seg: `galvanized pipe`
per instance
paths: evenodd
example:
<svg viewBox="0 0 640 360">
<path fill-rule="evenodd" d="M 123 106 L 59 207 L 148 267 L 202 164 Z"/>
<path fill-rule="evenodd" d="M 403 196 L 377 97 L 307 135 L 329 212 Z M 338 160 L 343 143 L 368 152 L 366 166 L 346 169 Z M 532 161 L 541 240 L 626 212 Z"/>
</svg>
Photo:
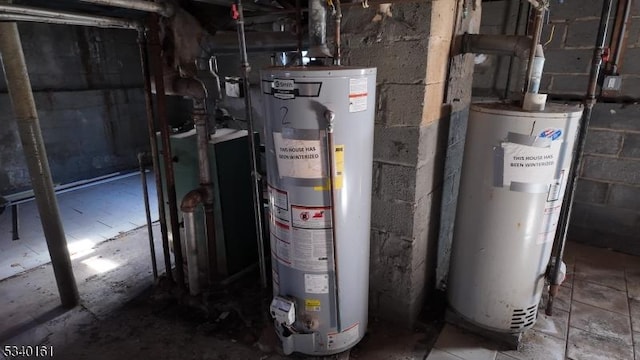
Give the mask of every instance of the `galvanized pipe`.
<svg viewBox="0 0 640 360">
<path fill-rule="evenodd" d="M 616 75 L 619 73 L 619 69 L 623 56 L 624 51 L 626 47 L 627 28 L 630 16 L 632 4 L 633 0 L 620 0 L 618 3 L 618 10 L 617 10 L 615 27 L 613 32 L 612 47 L 614 48 L 612 60 L 610 62 L 611 66 L 610 69 L 612 74 Z"/>
<path fill-rule="evenodd" d="M 529 57 L 527 65 L 527 75 L 525 79 L 525 84 L 524 91 L 528 92 L 531 86 L 532 79 L 534 68 L 534 63 L 536 56 L 536 48 L 540 42 L 543 24 L 543 18 L 545 10 L 543 7 L 537 7 L 534 19 L 534 29 L 533 38 L 531 43 L 531 47 L 529 51 Z"/>
<path fill-rule="evenodd" d="M 166 100 L 164 90 L 163 63 L 161 53 L 161 46 L 159 40 L 159 33 L 158 18 L 156 14 L 151 14 L 149 22 L 149 47 L 151 54 L 151 62 L 156 86 L 157 102 L 157 113 L 160 129 L 162 141 L 162 151 L 165 168 L 165 178 L 170 221 L 172 233 L 174 255 L 178 288 L 184 291 L 185 287 L 184 266 L 182 250 L 180 238 L 180 228 L 178 216 L 178 210 L 175 179 L 173 164 L 173 157 L 171 147 L 169 129 L 170 125 L 167 117 Z M 171 267 L 167 271 L 171 271 Z"/>
<path fill-rule="evenodd" d="M 141 27 L 141 24 L 135 21 L 102 16 L 79 14 L 70 12 L 45 9 L 27 6 L 0 4 L 0 10 L 1 20 L 9 20 L 14 19 L 18 21 L 46 22 L 60 24 L 89 26 L 100 27 L 111 27 L 127 29 L 137 29 Z"/>
<path fill-rule="evenodd" d="M 245 38 L 246 48 L 248 52 L 271 52 L 294 51 L 298 50 L 298 41 L 294 35 L 284 32 L 250 32 L 245 34 Z M 237 33 L 232 33 L 221 31 L 213 35 L 206 35 L 201 42 L 201 46 L 203 50 L 201 57 L 207 59 L 214 55 L 231 54 L 237 54 L 240 45 Z"/>
<path fill-rule="evenodd" d="M 60 216 L 51 174 L 29 78 L 19 34 L 16 23 L 0 23 L 0 51 L 8 90 L 16 118 L 18 129 L 25 155 L 45 237 L 50 255 L 62 306 L 70 308 L 76 306 L 79 301 L 78 291 L 74 276 L 64 231 Z"/>
<path fill-rule="evenodd" d="M 462 40 L 462 50 L 464 53 L 491 54 L 513 56 L 520 58 L 526 58 L 531 50 L 532 44 L 532 40 L 529 36 L 511 35 L 499 35 L 477 34 L 464 34 Z"/>
<path fill-rule="evenodd" d="M 149 56 L 147 50 L 147 41 L 144 31 L 138 32 L 138 42 L 140 54 L 145 93 L 145 103 L 147 119 L 147 128 L 149 139 L 152 163 L 155 178 L 156 190 L 158 202 L 159 218 L 166 275 L 169 280 L 173 281 L 172 267 L 166 218 L 164 194 L 162 184 L 162 177 L 159 162 L 159 153 L 157 143 L 155 121 L 155 113 L 153 105 L 151 85 L 151 79 L 149 71 Z"/>
<path fill-rule="evenodd" d="M 257 150 L 255 142 L 255 137 L 251 99 L 251 90 L 249 78 L 250 67 L 247 54 L 247 47 L 244 28 L 244 17 L 242 4 L 242 0 L 237 0 L 237 8 L 239 15 L 238 19 L 236 20 L 241 61 L 241 67 L 245 92 L 245 104 L 246 118 L 248 126 L 248 137 L 250 161 L 252 180 L 252 189 L 255 225 L 261 283 L 263 288 L 267 288 L 267 283 L 266 262 L 264 250 L 264 238 L 262 218 L 263 207 L 262 202 L 262 197 L 260 191 L 260 181 L 257 169 Z"/>
<path fill-rule="evenodd" d="M 553 306 L 554 300 L 560 285 L 556 283 L 561 269 L 561 264 L 567 237 L 578 180 L 579 172 L 582 167 L 583 159 L 583 152 L 588 132 L 588 129 L 594 106 L 597 100 L 597 85 L 603 61 L 602 57 L 605 48 L 612 5 L 613 0 L 605 0 L 603 4 L 598 33 L 594 50 L 589 82 L 586 96 L 584 100 L 585 106 L 585 110 L 581 121 L 572 163 L 568 176 L 567 190 L 564 197 L 554 242 L 555 261 L 549 277 L 550 281 L 549 298 L 546 308 L 546 314 L 551 316 L 553 312 Z"/>
<path fill-rule="evenodd" d="M 206 111 L 205 98 L 193 99 L 193 118 L 196 131 L 199 172 L 200 190 L 203 195 L 202 203 L 204 204 L 207 249 L 205 249 L 209 259 L 208 270 L 209 284 L 212 285 L 216 282 L 218 277 L 217 260 L 214 207 L 214 199 L 213 184 L 211 178 L 209 153 L 208 149 L 209 143 L 209 133 L 207 123 L 207 113 Z"/>
<path fill-rule="evenodd" d="M 341 64 L 341 23 L 342 15 L 341 4 L 340 0 L 335 0 L 336 11 L 335 18 L 335 37 L 334 41 L 335 43 L 334 64 L 340 66 Z"/>
<path fill-rule="evenodd" d="M 116 7 L 147 12 L 158 14 L 168 18 L 174 14 L 175 10 L 169 2 L 161 1 L 157 2 L 141 0 L 79 0 L 82 2 L 106 6 Z"/>
<path fill-rule="evenodd" d="M 203 205 L 204 201 L 207 196 L 205 189 L 201 188 L 189 192 L 184 197 L 181 203 L 181 210 L 183 214 L 185 233 L 185 244 L 187 264 L 187 274 L 189 286 L 189 291 L 191 295 L 198 295 L 201 291 L 201 276 L 200 272 L 201 264 L 199 264 L 199 251 L 197 241 L 197 228 L 195 220 L 195 211 L 199 205 Z"/>
</svg>

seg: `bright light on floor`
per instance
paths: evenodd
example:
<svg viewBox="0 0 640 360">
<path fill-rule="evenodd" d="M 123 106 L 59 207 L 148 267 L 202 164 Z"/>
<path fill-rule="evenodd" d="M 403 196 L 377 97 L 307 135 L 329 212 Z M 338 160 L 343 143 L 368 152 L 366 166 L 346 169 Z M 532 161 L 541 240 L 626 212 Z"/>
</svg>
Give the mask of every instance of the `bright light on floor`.
<svg viewBox="0 0 640 360">
<path fill-rule="evenodd" d="M 94 256 L 81 262 L 99 273 L 103 273 L 114 269 L 120 265 L 110 260 L 102 258 L 99 256 Z"/>
<path fill-rule="evenodd" d="M 94 252 L 95 243 L 87 239 L 71 242 L 67 245 L 71 260 L 73 260 L 84 256 Z"/>
</svg>

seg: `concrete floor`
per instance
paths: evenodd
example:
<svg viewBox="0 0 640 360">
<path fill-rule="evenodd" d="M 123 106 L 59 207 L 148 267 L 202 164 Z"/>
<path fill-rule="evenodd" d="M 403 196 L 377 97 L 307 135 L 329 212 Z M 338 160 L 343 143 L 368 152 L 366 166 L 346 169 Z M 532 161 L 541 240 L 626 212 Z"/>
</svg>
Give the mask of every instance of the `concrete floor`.
<svg viewBox="0 0 640 360">
<path fill-rule="evenodd" d="M 108 239 L 114 238 L 120 234 L 142 226 L 146 224 L 141 182 L 138 173 L 131 176 L 107 183 L 59 194 L 58 201 L 61 217 L 70 251 L 74 253 L 82 252 Z M 48 251 L 35 201 L 19 204 L 19 240 L 12 241 L 12 223 L 11 210 L 7 209 L 0 217 L 0 280 L 50 262 Z M 151 173 L 147 173 L 152 220 L 156 221 L 158 217 L 154 178 Z"/>
<path fill-rule="evenodd" d="M 93 214 L 100 219 L 89 220 L 84 233 L 68 237 L 71 244 L 87 239 L 95 239 L 72 251 L 74 272 L 81 296 L 81 305 L 71 310 L 60 309 L 52 268 L 45 259 L 26 270 L 0 281 L 0 345 L 27 345 L 44 344 L 53 346 L 57 359 L 116 359 L 120 358 L 185 359 L 310 359 L 303 356 L 284 357 L 279 353 L 278 344 L 266 312 L 271 293 L 260 290 L 256 274 L 249 274 L 242 280 L 209 296 L 206 311 L 176 301 L 162 281 L 154 283 L 151 271 L 147 232 L 145 227 L 127 232 L 124 228 L 135 228 L 134 216 L 140 216 L 141 198 L 132 194 L 140 189 L 138 177 L 131 177 L 129 185 L 117 184 L 93 189 L 92 208 L 84 207 L 81 214 Z M 633 359 L 640 360 L 640 258 L 570 243 L 565 258 L 570 273 L 557 298 L 555 317 L 549 318 L 541 313 L 534 329 L 527 332 L 521 351 L 500 351 L 495 344 L 448 325 L 442 327 L 441 311 L 426 316 L 413 331 L 395 328 L 389 324 L 371 318 L 367 336 L 351 351 L 350 358 L 372 360 L 426 359 L 430 360 L 599 359 Z M 117 237 L 107 240 L 107 233 L 96 235 L 93 223 L 102 219 L 110 214 Z M 157 224 L 154 228 L 158 264 L 163 272 L 160 240 Z M 87 198 L 75 198 L 80 193 L 72 193 L 77 204 L 69 208 L 76 213 Z M 121 202 L 127 191 L 130 195 L 128 205 Z M 61 198 L 61 208 L 69 209 Z M 116 225 L 118 219 L 125 224 Z"/>
</svg>

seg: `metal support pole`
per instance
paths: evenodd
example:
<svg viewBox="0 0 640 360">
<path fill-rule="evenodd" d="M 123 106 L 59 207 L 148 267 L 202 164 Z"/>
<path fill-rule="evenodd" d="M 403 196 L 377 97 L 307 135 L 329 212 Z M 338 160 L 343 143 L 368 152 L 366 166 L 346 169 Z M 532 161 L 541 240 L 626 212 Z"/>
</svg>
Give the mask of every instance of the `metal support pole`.
<svg viewBox="0 0 640 360">
<path fill-rule="evenodd" d="M 12 210 L 12 240 L 18 240 L 20 239 L 19 234 L 19 211 L 18 204 L 14 204 L 11 206 Z"/>
<path fill-rule="evenodd" d="M 60 217 L 59 210 L 40 126 L 18 30 L 16 23 L 0 23 L 0 48 L 7 86 L 16 118 L 18 129 L 25 155 L 46 241 L 50 255 L 62 306 L 67 307 L 75 307 L 79 301 L 78 291 L 74 276 L 64 231 Z"/>
<path fill-rule="evenodd" d="M 165 209 L 163 204 L 165 204 L 161 172 L 159 165 L 159 154 L 156 136 L 155 115 L 152 98 L 151 81 L 149 71 L 149 57 L 146 47 L 147 43 L 145 33 L 140 30 L 138 38 L 145 92 L 145 101 L 147 116 L 147 129 L 149 137 L 152 163 L 155 179 L 158 202 L 159 220 L 161 233 L 166 276 L 171 282 L 173 279 L 172 268 Z"/>
<path fill-rule="evenodd" d="M 144 161 L 145 153 L 138 153 L 139 168 L 142 186 L 143 195 L 145 210 L 147 227 L 150 250 L 152 268 L 154 280 L 158 278 L 158 273 L 155 252 L 155 248 L 151 217 L 150 213 L 150 209 L 148 189 L 146 175 L 146 170 L 144 165 Z"/>
<path fill-rule="evenodd" d="M 606 44 L 607 35 L 613 0 L 604 0 L 596 43 L 594 51 L 590 75 L 590 79 L 585 100 L 585 110 L 580 124 L 578 137 L 574 153 L 572 164 L 568 176 L 567 190 L 564 197 L 554 243 L 555 262 L 551 270 L 550 279 L 549 299 L 547 303 L 546 314 L 551 316 L 553 312 L 553 305 L 560 284 L 556 284 L 559 274 L 568 232 L 579 172 L 582 166 L 583 160 L 583 151 L 586 141 L 588 130 L 593 108 L 597 100 L 597 84 L 603 61 L 602 57 Z"/>
<path fill-rule="evenodd" d="M 256 149 L 255 140 L 253 119 L 249 76 L 250 68 L 248 60 L 244 27 L 244 20 L 243 9 L 241 0 L 237 0 L 237 10 L 239 14 L 237 20 L 238 40 L 239 38 L 241 61 L 241 67 L 245 92 L 245 104 L 246 118 L 248 126 L 248 134 L 249 150 L 252 180 L 252 189 L 254 208 L 254 213 L 258 251 L 261 284 L 263 288 L 267 288 L 266 262 L 264 248 L 262 214 L 263 210 L 262 199 L 260 192 L 260 181 L 257 169 Z"/>
<path fill-rule="evenodd" d="M 163 62 L 161 54 L 161 46 L 159 40 L 159 35 L 158 16 L 151 13 L 149 24 L 149 47 L 151 51 L 151 63 L 154 75 L 157 100 L 157 111 L 162 141 L 162 150 L 165 169 L 165 178 L 170 221 L 172 234 L 176 273 L 178 288 L 184 291 L 185 283 L 184 264 L 181 243 L 175 180 L 173 165 L 173 158 L 170 141 L 169 124 L 167 117 L 165 91 L 163 73 Z M 170 267 L 167 272 L 171 271 Z"/>
</svg>

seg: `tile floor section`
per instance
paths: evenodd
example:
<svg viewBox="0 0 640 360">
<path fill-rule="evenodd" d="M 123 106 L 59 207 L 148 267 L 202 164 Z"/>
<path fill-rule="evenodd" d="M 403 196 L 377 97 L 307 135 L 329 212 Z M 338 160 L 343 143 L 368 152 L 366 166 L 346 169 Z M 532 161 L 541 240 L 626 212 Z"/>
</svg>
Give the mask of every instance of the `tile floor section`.
<svg viewBox="0 0 640 360">
<path fill-rule="evenodd" d="M 568 271 L 567 279 L 561 288 L 555 304 L 553 317 L 547 317 L 541 309 L 535 327 L 525 333 L 520 351 L 499 351 L 497 346 L 489 341 L 466 332 L 451 325 L 445 326 L 427 360 L 560 360 L 564 359 L 579 360 L 640 360 L 640 257 L 632 256 L 569 242 L 565 255 Z"/>
<path fill-rule="evenodd" d="M 61 217 L 72 257 L 108 239 L 114 238 L 120 234 L 142 226 L 146 224 L 141 182 L 138 173 L 131 176 L 103 184 L 59 194 L 58 201 Z M 10 208 L 0 216 L 0 280 L 13 276 L 22 272 L 50 262 L 50 259 L 35 201 L 19 204 L 20 240 L 12 241 L 12 220 Z M 152 173 L 147 173 L 152 214 L 152 221 L 157 220 L 158 216 L 154 177 Z"/>
</svg>

